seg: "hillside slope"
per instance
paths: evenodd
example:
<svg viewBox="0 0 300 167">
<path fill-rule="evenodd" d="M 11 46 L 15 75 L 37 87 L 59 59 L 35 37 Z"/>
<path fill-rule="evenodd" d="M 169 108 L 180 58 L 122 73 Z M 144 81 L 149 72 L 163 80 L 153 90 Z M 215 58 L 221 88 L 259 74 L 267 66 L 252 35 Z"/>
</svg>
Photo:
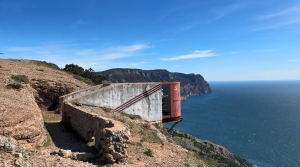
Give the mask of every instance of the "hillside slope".
<svg viewBox="0 0 300 167">
<path fill-rule="evenodd" d="M 136 69 L 118 68 L 114 68 L 116 69 L 105 70 L 107 71 L 97 72 L 100 74 L 104 75 L 109 74 L 110 76 L 110 81 L 114 83 L 121 83 L 148 82 L 173 82 L 177 81 L 181 82 L 181 99 L 184 100 L 188 97 L 190 96 L 206 94 L 207 93 L 211 93 L 211 89 L 209 85 L 205 80 L 200 74 L 190 74 L 176 73 L 170 72 L 166 70 L 146 70 Z"/>
<path fill-rule="evenodd" d="M 88 85 L 75 79 L 70 75 L 65 72 L 46 67 L 44 63 L 36 61 L 26 60 L 4 59 L 0 59 L 0 116 L 0 135 L 11 136 L 18 140 L 22 144 L 29 149 L 29 148 L 43 145 L 47 140 L 44 128 L 44 125 L 41 110 L 46 110 L 53 106 L 54 110 L 58 103 L 58 97 L 67 93 L 89 87 Z"/>
</svg>

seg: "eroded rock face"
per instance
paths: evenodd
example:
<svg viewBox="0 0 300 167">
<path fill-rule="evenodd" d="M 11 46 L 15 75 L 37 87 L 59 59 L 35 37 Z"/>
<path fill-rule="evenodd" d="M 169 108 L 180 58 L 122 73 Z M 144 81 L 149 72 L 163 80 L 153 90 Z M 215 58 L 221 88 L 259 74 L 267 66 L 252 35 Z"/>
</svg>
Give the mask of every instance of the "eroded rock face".
<svg viewBox="0 0 300 167">
<path fill-rule="evenodd" d="M 35 89 L 34 94 L 34 96 L 38 105 L 46 110 L 54 110 L 56 109 L 59 102 L 59 97 L 72 92 L 75 90 L 74 86 L 70 85 L 71 84 L 66 84 L 62 82 L 50 80 L 41 79 L 37 79 L 33 78 L 30 82 L 31 87 Z"/>
<path fill-rule="evenodd" d="M 18 140 L 23 144 L 26 149 L 31 149 L 31 147 L 42 146 L 47 140 L 43 127 L 44 125 L 42 115 L 40 109 L 36 103 L 33 94 L 32 89 L 29 84 L 23 84 L 22 89 L 16 90 L 9 90 L 5 88 L 1 90 L 1 96 L 0 100 L 2 104 L 0 104 L 1 111 L 0 112 L 0 135 L 10 136 Z"/>
</svg>

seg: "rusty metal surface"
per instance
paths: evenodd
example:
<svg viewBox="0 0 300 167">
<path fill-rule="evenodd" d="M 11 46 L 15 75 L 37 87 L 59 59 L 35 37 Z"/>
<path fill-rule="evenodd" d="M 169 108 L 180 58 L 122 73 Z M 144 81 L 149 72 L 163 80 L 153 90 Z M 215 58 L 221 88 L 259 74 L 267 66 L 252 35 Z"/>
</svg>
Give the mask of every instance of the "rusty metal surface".
<svg viewBox="0 0 300 167">
<path fill-rule="evenodd" d="M 171 118 L 163 119 L 163 121 L 161 122 L 166 123 L 179 122 L 183 120 L 183 118 L 179 117 L 175 117 L 177 118 Z"/>
<path fill-rule="evenodd" d="M 168 91 L 170 94 L 167 103 L 171 103 L 170 104 L 166 104 L 170 106 L 169 108 L 170 112 L 169 113 L 167 113 L 171 115 L 163 114 L 163 119 L 167 119 L 178 118 L 181 116 L 181 105 L 180 88 L 180 82 L 162 82 L 163 88 L 169 88 L 163 85 L 169 85 L 169 87 L 170 91 Z M 164 106 L 163 109 L 164 111 Z"/>
</svg>

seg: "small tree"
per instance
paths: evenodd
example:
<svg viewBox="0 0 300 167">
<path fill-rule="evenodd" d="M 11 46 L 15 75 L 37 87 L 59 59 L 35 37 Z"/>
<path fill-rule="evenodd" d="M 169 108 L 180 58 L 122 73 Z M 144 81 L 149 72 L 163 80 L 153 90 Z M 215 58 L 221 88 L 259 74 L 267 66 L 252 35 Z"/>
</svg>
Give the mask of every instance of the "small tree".
<svg viewBox="0 0 300 167">
<path fill-rule="evenodd" d="M 66 64 L 64 70 L 73 74 L 78 75 L 82 77 L 90 79 L 93 83 L 97 85 L 102 83 L 102 81 L 109 79 L 109 75 L 101 75 L 96 73 L 92 68 L 86 69 L 85 70 L 81 67 L 77 65 L 71 64 Z"/>
<path fill-rule="evenodd" d="M 77 65 L 71 64 L 66 64 L 64 69 L 62 69 L 73 74 L 77 75 L 82 76 L 84 72 L 84 69 L 81 67 Z"/>
</svg>

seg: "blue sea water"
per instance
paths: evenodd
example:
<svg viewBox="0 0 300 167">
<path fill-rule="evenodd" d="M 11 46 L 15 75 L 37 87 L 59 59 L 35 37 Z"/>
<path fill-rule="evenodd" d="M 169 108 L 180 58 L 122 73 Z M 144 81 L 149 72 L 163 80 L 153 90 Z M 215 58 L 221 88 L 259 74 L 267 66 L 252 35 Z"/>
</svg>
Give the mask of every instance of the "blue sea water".
<svg viewBox="0 0 300 167">
<path fill-rule="evenodd" d="M 183 121 L 177 124 L 175 129 L 189 133 L 201 139 L 210 141 L 216 144 L 224 146 L 233 153 L 245 159 L 249 162 L 259 167 L 295 167 L 300 166 L 300 81 L 241 81 L 239 82 L 209 82 L 213 92 L 206 95 L 190 97 L 181 103 Z M 165 127 L 170 127 L 170 124 L 166 124 Z"/>
</svg>

